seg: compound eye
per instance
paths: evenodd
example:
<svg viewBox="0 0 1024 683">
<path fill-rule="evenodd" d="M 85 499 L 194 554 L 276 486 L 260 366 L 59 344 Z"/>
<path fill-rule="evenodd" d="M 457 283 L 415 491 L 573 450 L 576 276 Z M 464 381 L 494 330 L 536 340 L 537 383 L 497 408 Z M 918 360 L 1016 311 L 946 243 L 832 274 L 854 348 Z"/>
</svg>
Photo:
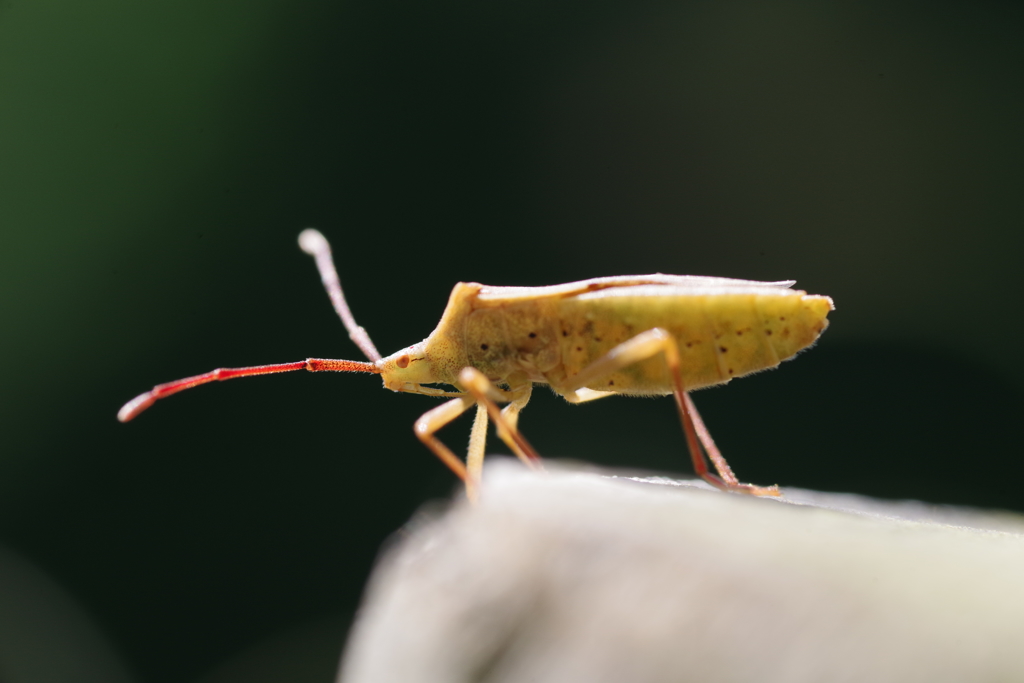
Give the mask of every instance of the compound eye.
<svg viewBox="0 0 1024 683">
<path fill-rule="evenodd" d="M 398 368 L 403 369 L 407 368 L 410 363 L 410 357 L 407 355 L 402 355 L 396 360 L 396 364 Z"/>
</svg>

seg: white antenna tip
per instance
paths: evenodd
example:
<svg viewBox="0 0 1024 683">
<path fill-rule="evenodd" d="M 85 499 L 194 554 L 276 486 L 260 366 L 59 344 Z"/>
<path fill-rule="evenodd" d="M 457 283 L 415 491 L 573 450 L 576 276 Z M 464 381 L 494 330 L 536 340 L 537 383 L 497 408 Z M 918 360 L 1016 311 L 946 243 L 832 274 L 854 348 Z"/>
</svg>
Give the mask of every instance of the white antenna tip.
<svg viewBox="0 0 1024 683">
<path fill-rule="evenodd" d="M 153 397 L 152 392 L 145 392 L 125 404 L 119 411 L 116 418 L 123 423 L 130 421 L 141 412 L 152 405 L 157 399 Z"/>
<path fill-rule="evenodd" d="M 318 230 L 311 228 L 307 228 L 301 232 L 298 238 L 298 242 L 301 249 L 308 254 L 314 256 L 325 251 L 329 251 L 329 246 L 327 241 L 324 237 Z"/>
</svg>

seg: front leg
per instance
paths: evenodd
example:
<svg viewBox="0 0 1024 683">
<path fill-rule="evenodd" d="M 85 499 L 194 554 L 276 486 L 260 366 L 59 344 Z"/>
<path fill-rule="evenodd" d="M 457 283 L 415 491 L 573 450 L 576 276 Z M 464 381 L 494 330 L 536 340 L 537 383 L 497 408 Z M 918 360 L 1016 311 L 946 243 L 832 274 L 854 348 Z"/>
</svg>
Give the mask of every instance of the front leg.
<svg viewBox="0 0 1024 683">
<path fill-rule="evenodd" d="M 417 437 L 436 455 L 461 479 L 466 483 L 468 497 L 475 500 L 476 494 L 476 482 L 468 475 L 466 466 L 456 457 L 452 451 L 434 435 L 437 431 L 458 417 L 477 402 L 470 396 L 463 396 L 451 400 L 423 414 L 414 424 L 414 431 Z"/>
<path fill-rule="evenodd" d="M 529 467 L 536 468 L 540 458 L 517 429 L 518 414 L 529 401 L 533 383 L 516 381 L 513 377 L 510 390 L 505 391 L 495 386 L 481 373 L 474 368 L 465 368 L 460 376 L 460 381 L 466 389 L 468 395 L 462 395 L 435 408 L 422 415 L 415 423 L 414 430 L 418 438 L 461 479 L 465 482 L 467 497 L 473 502 L 477 501 L 485 452 L 488 415 L 490 412 L 497 426 L 499 436 Z M 466 465 L 443 443 L 435 436 L 436 432 L 457 418 L 475 404 L 477 410 L 470 436 Z M 499 409 L 495 401 L 508 402 L 504 409 Z"/>
<path fill-rule="evenodd" d="M 533 384 L 513 380 L 509 391 L 503 391 L 497 387 L 478 370 L 472 367 L 466 367 L 460 372 L 459 383 L 467 392 L 475 398 L 478 404 L 496 424 L 498 435 L 527 466 L 536 469 L 539 465 L 540 457 L 519 431 L 517 426 L 518 414 L 529 401 Z M 471 452 L 474 445 L 479 444 L 480 454 L 478 458 L 471 458 L 482 467 L 483 438 L 473 438 L 471 442 Z M 503 410 L 498 407 L 496 401 L 511 402 Z M 484 428 L 487 422 L 483 421 Z"/>
<path fill-rule="evenodd" d="M 486 434 L 488 423 L 488 413 L 484 401 L 479 401 L 470 438 L 469 447 L 466 461 L 469 478 L 478 484 L 481 478 L 486 446 Z M 501 411 L 501 416 L 505 423 L 516 429 L 519 414 L 529 401 L 532 393 L 532 381 L 518 382 L 512 377 L 510 390 L 501 399 L 510 401 Z M 503 441 L 508 442 L 508 432 L 498 422 L 498 435 Z"/>
</svg>

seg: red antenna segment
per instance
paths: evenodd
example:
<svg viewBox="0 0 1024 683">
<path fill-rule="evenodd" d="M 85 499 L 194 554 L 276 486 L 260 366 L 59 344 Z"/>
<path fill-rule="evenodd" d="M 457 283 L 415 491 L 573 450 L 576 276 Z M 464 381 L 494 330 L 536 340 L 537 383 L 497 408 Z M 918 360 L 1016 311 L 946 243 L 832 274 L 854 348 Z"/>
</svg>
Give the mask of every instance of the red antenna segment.
<svg viewBox="0 0 1024 683">
<path fill-rule="evenodd" d="M 125 404 L 118 413 L 119 422 L 127 422 L 149 407 L 157 400 L 205 383 L 255 375 L 281 373 L 302 370 L 313 372 L 326 371 L 380 373 L 379 367 L 372 363 L 355 361 L 310 358 L 304 361 L 289 363 L 239 368 L 221 368 L 202 374 L 158 385 L 151 390 L 140 395 Z"/>
</svg>

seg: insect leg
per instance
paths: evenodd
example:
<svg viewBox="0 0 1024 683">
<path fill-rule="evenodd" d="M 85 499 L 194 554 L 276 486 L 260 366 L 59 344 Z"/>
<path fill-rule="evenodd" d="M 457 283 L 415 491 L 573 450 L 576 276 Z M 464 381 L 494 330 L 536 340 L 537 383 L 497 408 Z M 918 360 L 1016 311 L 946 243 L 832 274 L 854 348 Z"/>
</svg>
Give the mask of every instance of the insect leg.
<svg viewBox="0 0 1024 683">
<path fill-rule="evenodd" d="M 597 398 L 586 394 L 582 398 L 575 393 L 595 380 L 633 364 L 650 358 L 660 353 L 664 355 L 672 380 L 673 390 L 694 468 L 699 476 L 718 488 L 759 495 L 779 495 L 778 487 L 762 487 L 739 483 L 714 443 L 685 390 L 681 377 L 679 352 L 676 341 L 666 330 L 655 328 L 638 335 L 614 348 L 604 356 L 582 370 L 556 390 L 577 402 Z M 708 469 L 701 442 L 703 442 L 720 475 L 712 474 Z"/>
<path fill-rule="evenodd" d="M 477 403 L 477 409 L 470 437 L 466 463 L 469 478 L 476 486 L 480 483 L 485 454 L 488 420 L 488 415 L 486 409 L 481 403 Z"/>
<path fill-rule="evenodd" d="M 471 499 L 475 498 L 475 482 L 468 477 L 466 466 L 434 435 L 437 431 L 459 416 L 475 403 L 474 399 L 468 395 L 448 401 L 425 413 L 415 422 L 414 429 L 416 436 L 436 455 L 461 479 L 467 483 L 467 494 Z"/>
<path fill-rule="evenodd" d="M 578 388 L 563 397 L 572 404 L 580 404 L 617 395 L 616 392 L 603 391 L 599 391 L 586 388 Z"/>
<path fill-rule="evenodd" d="M 739 481 L 718 448 L 705 425 L 688 393 L 684 392 L 684 398 L 698 437 L 705 451 L 724 481 L 730 485 L 737 485 Z M 579 404 L 599 399 L 617 395 L 616 392 L 600 391 L 584 388 L 579 388 L 563 397 L 570 403 Z"/>
<path fill-rule="evenodd" d="M 488 416 L 486 408 L 483 403 L 477 403 L 477 410 L 470 438 L 466 463 L 469 476 L 476 481 L 480 482 L 486 446 L 486 432 L 488 424 Z M 532 382 L 526 382 L 520 389 L 509 391 L 512 395 L 511 402 L 500 411 L 506 423 L 517 429 L 518 414 L 528 404 L 532 391 Z M 502 440 L 507 442 L 507 432 L 498 424 L 499 436 Z"/>
<path fill-rule="evenodd" d="M 522 461 L 532 468 L 536 468 L 541 458 L 517 428 L 517 418 L 519 412 L 529 400 L 532 387 L 516 385 L 507 393 L 511 396 L 506 396 L 479 371 L 472 367 L 466 367 L 460 372 L 459 383 L 485 408 L 491 419 L 495 422 L 499 436 Z M 503 411 L 497 406 L 496 401 L 512 401 Z"/>
<path fill-rule="evenodd" d="M 512 430 L 518 431 L 518 418 L 521 411 L 528 403 L 532 395 L 533 383 L 527 379 L 518 382 L 513 378 L 509 378 L 510 388 L 509 392 L 511 400 L 501 411 L 501 415 L 504 419 L 504 423 L 508 425 Z M 500 422 L 497 426 L 499 438 L 507 442 L 509 434 Z"/>
<path fill-rule="evenodd" d="M 478 402 L 473 426 L 470 437 L 466 461 L 468 476 L 478 487 L 482 477 L 482 472 L 485 455 L 488 420 L 488 412 L 483 402 Z M 509 391 L 512 395 L 511 402 L 501 410 L 501 415 L 504 419 L 513 429 L 517 428 L 518 414 L 528 402 L 532 391 L 532 382 L 527 382 L 519 391 Z M 507 431 L 498 424 L 499 435 L 503 441 L 508 442 Z"/>
<path fill-rule="evenodd" d="M 684 392 L 683 397 L 688 411 L 691 417 L 698 437 L 708 456 L 714 464 L 716 469 L 725 481 L 731 485 L 739 485 L 739 481 L 716 445 L 688 393 Z"/>
</svg>

